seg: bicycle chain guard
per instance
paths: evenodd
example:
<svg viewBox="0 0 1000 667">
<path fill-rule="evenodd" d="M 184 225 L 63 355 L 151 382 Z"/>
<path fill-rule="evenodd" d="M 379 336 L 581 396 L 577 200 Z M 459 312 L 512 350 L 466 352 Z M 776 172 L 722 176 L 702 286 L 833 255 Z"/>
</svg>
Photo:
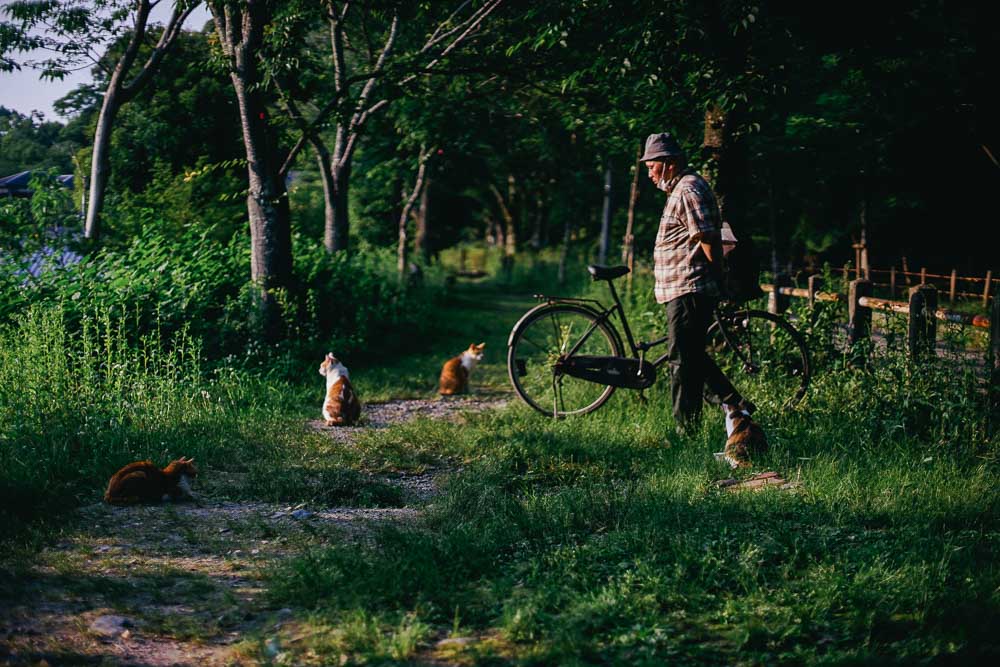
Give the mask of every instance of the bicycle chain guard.
<svg viewBox="0 0 1000 667">
<path fill-rule="evenodd" d="M 648 361 L 624 357 L 575 355 L 557 360 L 553 369 L 556 374 L 562 374 L 596 383 L 631 389 L 644 389 L 654 385 L 656 377 L 656 368 Z"/>
</svg>

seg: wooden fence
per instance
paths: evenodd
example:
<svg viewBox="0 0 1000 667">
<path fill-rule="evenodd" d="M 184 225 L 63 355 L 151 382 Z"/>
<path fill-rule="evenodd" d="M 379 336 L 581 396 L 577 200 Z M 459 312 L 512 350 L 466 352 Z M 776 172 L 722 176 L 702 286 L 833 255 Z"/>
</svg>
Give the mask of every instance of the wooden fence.
<svg viewBox="0 0 1000 667">
<path fill-rule="evenodd" d="M 932 285 L 932 281 L 939 281 L 947 284 L 948 303 L 954 303 L 958 297 L 964 297 L 981 299 L 984 308 L 989 306 L 991 296 L 995 294 L 1000 279 L 994 279 L 990 270 L 983 276 L 960 276 L 955 268 L 948 274 L 929 273 L 926 268 L 921 268 L 919 272 L 910 271 L 906 268 L 899 270 L 894 266 L 889 269 L 874 269 L 846 264 L 841 268 L 845 282 L 849 282 L 853 273 L 855 279 L 867 279 L 872 281 L 873 286 L 888 288 L 891 298 L 895 298 L 898 291 L 902 293 L 916 285 Z M 961 283 L 965 290 L 957 289 Z M 878 280 L 873 280 L 873 276 L 882 277 Z"/>
<path fill-rule="evenodd" d="M 990 392 L 995 401 L 1000 395 L 1000 294 L 993 294 L 990 316 L 959 313 L 938 307 L 938 291 L 933 285 L 921 284 L 909 288 L 907 302 L 872 297 L 874 282 L 866 279 L 849 280 L 848 294 L 822 291 L 820 276 L 810 276 L 807 288 L 798 288 L 785 284 L 761 284 L 762 289 L 768 293 L 768 310 L 779 315 L 787 308 L 790 298 L 806 298 L 812 304 L 819 300 L 846 303 L 848 311 L 847 331 L 849 340 L 852 345 L 871 336 L 872 313 L 876 311 L 904 314 L 908 317 L 907 348 L 911 357 L 918 360 L 934 354 L 937 337 L 937 321 L 941 321 L 990 330 L 989 341 L 985 351 L 986 368 L 990 378 Z"/>
</svg>

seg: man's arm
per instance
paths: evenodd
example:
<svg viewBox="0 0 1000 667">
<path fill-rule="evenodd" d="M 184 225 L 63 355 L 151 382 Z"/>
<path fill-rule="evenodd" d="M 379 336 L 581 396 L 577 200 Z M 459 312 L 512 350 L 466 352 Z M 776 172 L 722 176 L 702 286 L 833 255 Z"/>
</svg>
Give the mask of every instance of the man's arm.
<svg viewBox="0 0 1000 667">
<path fill-rule="evenodd" d="M 702 250 L 709 264 L 711 274 L 721 289 L 724 287 L 723 279 L 723 252 L 721 240 L 721 236 L 717 234 L 703 234 L 699 241 Z"/>
</svg>

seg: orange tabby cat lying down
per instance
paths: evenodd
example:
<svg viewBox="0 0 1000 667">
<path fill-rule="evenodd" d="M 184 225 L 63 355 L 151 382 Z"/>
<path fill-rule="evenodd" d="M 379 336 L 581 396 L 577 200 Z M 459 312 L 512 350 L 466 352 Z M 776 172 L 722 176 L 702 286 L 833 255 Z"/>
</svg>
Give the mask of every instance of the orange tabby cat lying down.
<svg viewBox="0 0 1000 667">
<path fill-rule="evenodd" d="M 326 377 L 326 395 L 322 410 L 322 414 L 328 426 L 337 425 L 353 425 L 358 421 L 361 411 L 361 405 L 350 381 L 348 369 L 329 352 L 319 368 L 319 373 Z"/>
<path fill-rule="evenodd" d="M 196 477 L 197 471 L 191 458 L 182 458 L 171 462 L 163 469 L 158 468 L 150 461 L 138 461 L 126 465 L 111 477 L 104 498 L 108 504 L 122 505 L 146 502 L 157 502 L 168 499 L 177 500 L 191 498 L 190 481 Z"/>
<path fill-rule="evenodd" d="M 485 342 L 477 344 L 473 344 L 459 355 L 446 361 L 442 369 L 439 381 L 439 394 L 444 395 L 452 395 L 460 393 L 466 393 L 469 389 L 469 375 L 478 362 L 482 360 Z"/>
</svg>

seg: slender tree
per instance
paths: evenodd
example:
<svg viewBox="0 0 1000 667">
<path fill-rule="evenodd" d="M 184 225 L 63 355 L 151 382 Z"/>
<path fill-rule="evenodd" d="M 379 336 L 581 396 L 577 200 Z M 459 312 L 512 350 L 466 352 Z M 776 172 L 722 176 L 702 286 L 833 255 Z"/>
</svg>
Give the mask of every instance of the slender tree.
<svg viewBox="0 0 1000 667">
<path fill-rule="evenodd" d="M 228 63 L 232 84 L 238 103 L 248 170 L 247 208 L 251 235 L 251 278 L 259 289 L 259 306 L 265 337 L 272 338 L 277 335 L 280 318 L 280 311 L 276 290 L 290 286 L 292 271 L 292 256 L 289 205 L 284 178 L 281 171 L 282 157 L 278 152 L 276 132 L 270 124 L 262 63 L 265 30 L 272 21 L 277 2 L 265 0 L 217 1 L 209 2 L 221 49 Z"/>
<path fill-rule="evenodd" d="M 402 283 L 405 278 L 407 266 L 408 238 L 407 230 L 410 216 L 416 202 L 425 186 L 425 178 L 428 160 L 435 147 L 427 148 L 424 144 L 421 148 L 418 160 L 418 167 L 413 188 L 406 200 L 399 218 L 398 225 L 397 268 L 399 279 Z"/>
<path fill-rule="evenodd" d="M 328 26 L 330 46 L 329 62 L 332 67 L 332 90 L 325 101 L 309 100 L 312 110 L 307 114 L 292 102 L 297 92 L 292 81 L 283 82 L 281 88 L 290 116 L 298 130 L 299 138 L 288 153 L 281 171 L 287 173 L 300 151 L 308 145 L 315 149 L 323 183 L 325 207 L 324 246 L 331 252 L 347 250 L 349 230 L 348 194 L 354 155 L 365 126 L 374 115 L 386 109 L 412 83 L 442 71 L 446 58 L 479 32 L 487 18 L 502 4 L 503 0 L 488 0 L 475 8 L 469 0 L 460 3 L 456 9 L 435 24 L 428 37 L 421 42 L 401 39 L 401 11 L 408 6 L 403 2 L 386 16 L 377 15 L 375 9 L 367 4 L 356 8 L 351 1 L 325 0 L 324 19 Z M 329 148 L 323 129 L 329 124 L 334 145 Z M 371 30 L 380 31 L 380 40 L 372 40 Z M 381 28 L 377 28 L 380 16 L 383 20 Z"/>
<path fill-rule="evenodd" d="M 166 25 L 141 66 L 137 65 L 146 42 L 151 11 L 164 0 L 104 0 L 61 2 L 29 0 L 7 4 L 2 10 L 17 23 L 5 22 L 0 31 L 0 69 L 18 69 L 23 65 L 5 54 L 43 49 L 55 55 L 42 61 L 22 63 L 39 70 L 43 78 L 60 79 L 76 69 L 93 66 L 102 71 L 108 78 L 95 130 L 90 170 L 89 195 L 84 228 L 85 238 L 97 239 L 101 232 L 101 214 L 110 173 L 109 155 L 112 130 L 118 113 L 153 77 L 164 57 L 174 44 L 186 19 L 199 2 L 188 0 L 176 0 Z M 123 39 L 123 49 L 110 58 L 99 52 L 103 47 Z"/>
</svg>

